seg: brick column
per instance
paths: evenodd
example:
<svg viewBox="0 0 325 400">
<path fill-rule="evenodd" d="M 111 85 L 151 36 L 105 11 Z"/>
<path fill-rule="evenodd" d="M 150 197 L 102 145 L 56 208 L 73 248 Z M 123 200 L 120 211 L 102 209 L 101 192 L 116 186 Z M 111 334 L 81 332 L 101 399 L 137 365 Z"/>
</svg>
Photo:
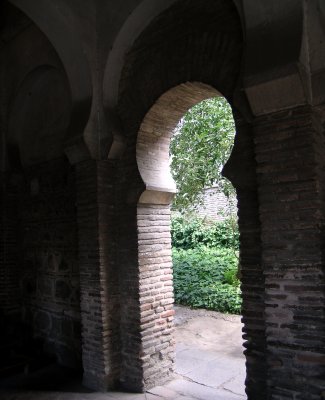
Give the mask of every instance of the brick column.
<svg viewBox="0 0 325 400">
<path fill-rule="evenodd" d="M 119 299 L 119 285 L 118 274 L 115 263 L 114 201 L 113 185 L 114 179 L 114 169 L 110 161 L 99 161 L 89 160 L 76 165 L 77 195 L 77 215 L 78 223 L 81 303 L 82 335 L 83 344 L 82 351 L 84 374 L 84 384 L 88 387 L 98 390 L 106 390 L 114 386 L 119 379 L 120 365 Z"/>
<path fill-rule="evenodd" d="M 325 163 L 324 120 L 320 114 L 309 106 L 305 106 L 259 118 L 255 122 L 255 137 L 258 171 L 260 215 L 262 230 L 262 259 L 265 278 L 266 301 L 265 310 L 268 374 L 267 372 L 268 399 L 281 400 L 297 399 L 320 400 L 325 398 L 325 329 L 324 250 L 324 204 Z"/>
<path fill-rule="evenodd" d="M 170 221 L 170 207 L 165 205 L 141 204 L 130 204 L 121 208 L 119 227 L 119 245 L 118 254 L 121 292 L 123 297 L 121 303 L 121 333 L 122 349 L 121 384 L 126 389 L 139 392 L 167 381 L 171 376 L 174 368 L 173 307 L 172 267 L 171 252 Z"/>
<path fill-rule="evenodd" d="M 261 259 L 261 229 L 259 217 L 259 209 L 256 174 L 256 166 L 253 135 L 253 127 L 242 119 L 239 115 L 235 115 L 236 128 L 237 132 L 234 147 L 229 160 L 224 168 L 223 173 L 233 184 L 236 189 L 238 204 L 238 219 L 240 235 L 240 264 L 241 286 L 243 302 L 242 309 L 243 333 L 246 362 L 246 392 L 249 400 L 259 400 L 266 399 L 266 346 L 264 312 L 265 302 L 265 283 Z"/>
<path fill-rule="evenodd" d="M 139 204 L 137 212 L 138 234 L 138 247 L 140 311 L 140 323 L 142 347 L 141 356 L 143 371 L 144 387 L 149 388 L 164 383 L 171 378 L 174 370 L 175 354 L 174 328 L 173 321 L 175 312 L 173 308 L 174 299 L 173 290 L 173 276 L 171 250 L 170 217 L 170 205 Z"/>
<path fill-rule="evenodd" d="M 117 195 L 117 205 L 119 217 L 117 223 L 118 230 L 117 234 L 118 240 L 117 257 L 119 265 L 121 298 L 121 334 L 122 356 L 120 381 L 123 387 L 131 391 L 142 392 L 149 388 L 166 382 L 172 375 L 174 366 L 173 309 L 172 263 L 171 254 L 170 218 L 170 202 L 173 197 L 173 193 L 161 190 L 146 190 L 144 183 L 139 175 L 139 171 L 134 159 L 133 152 L 134 147 L 130 145 L 120 165 Z"/>
</svg>

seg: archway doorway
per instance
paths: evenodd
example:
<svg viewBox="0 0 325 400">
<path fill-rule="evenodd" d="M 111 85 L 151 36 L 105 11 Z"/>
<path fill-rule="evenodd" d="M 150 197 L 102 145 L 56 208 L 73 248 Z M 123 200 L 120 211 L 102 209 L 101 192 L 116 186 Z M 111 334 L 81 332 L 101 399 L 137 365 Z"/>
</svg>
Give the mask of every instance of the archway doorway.
<svg viewBox="0 0 325 400">
<path fill-rule="evenodd" d="M 178 125 L 171 139 L 171 171 L 177 186 L 177 191 L 171 207 L 171 229 L 175 306 L 176 371 L 177 376 L 191 382 L 191 388 L 194 392 L 201 385 L 211 392 L 215 391 L 215 396 L 230 394 L 239 399 L 245 397 L 245 363 L 243 351 L 241 316 L 241 300 L 239 274 L 237 203 L 235 190 L 229 181 L 221 175 L 222 167 L 229 158 L 233 145 L 235 133 L 235 125 L 230 105 L 223 96 L 216 96 L 202 101 L 188 110 Z"/>
<path fill-rule="evenodd" d="M 179 121 L 188 109 L 202 100 L 221 95 L 210 86 L 195 82 L 182 84 L 170 90 L 161 96 L 145 117 L 139 131 L 137 146 L 137 161 L 140 173 L 146 187 L 139 200 L 137 209 L 140 288 L 141 305 L 140 316 L 143 327 L 143 344 L 144 352 L 143 363 L 144 373 L 147 378 L 145 384 L 150 387 L 152 382 L 157 383 L 158 373 L 161 380 L 172 376 L 174 368 L 174 342 L 173 338 L 174 330 L 173 322 L 174 318 L 173 299 L 171 246 L 170 231 L 170 205 L 176 189 L 169 167 L 169 146 L 172 135 Z M 242 377 L 242 388 L 244 385 L 244 377 Z M 221 387 L 220 382 L 215 388 Z"/>
</svg>

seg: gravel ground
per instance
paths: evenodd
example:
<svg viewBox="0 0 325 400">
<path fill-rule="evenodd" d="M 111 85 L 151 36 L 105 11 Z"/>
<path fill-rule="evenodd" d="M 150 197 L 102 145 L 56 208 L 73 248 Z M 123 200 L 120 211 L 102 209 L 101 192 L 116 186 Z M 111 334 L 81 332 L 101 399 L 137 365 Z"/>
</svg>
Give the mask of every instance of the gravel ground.
<svg viewBox="0 0 325 400">
<path fill-rule="evenodd" d="M 184 324 L 194 318 L 201 317 L 208 317 L 216 319 L 221 319 L 225 321 L 236 323 L 240 324 L 241 320 L 241 316 L 237 315 L 228 314 L 224 314 L 219 312 L 203 309 L 192 309 L 188 307 L 179 305 L 174 306 L 176 312 L 175 317 L 175 326 L 179 326 Z"/>
</svg>

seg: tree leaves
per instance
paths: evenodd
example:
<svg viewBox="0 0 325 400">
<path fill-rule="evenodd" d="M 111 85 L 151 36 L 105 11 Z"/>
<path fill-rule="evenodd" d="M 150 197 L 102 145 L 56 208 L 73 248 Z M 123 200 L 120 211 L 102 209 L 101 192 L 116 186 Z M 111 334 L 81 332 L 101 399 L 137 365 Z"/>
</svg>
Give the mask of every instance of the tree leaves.
<svg viewBox="0 0 325 400">
<path fill-rule="evenodd" d="M 171 159 L 171 171 L 177 186 L 178 192 L 174 201 L 174 208 L 181 212 L 193 208 L 202 202 L 202 195 L 204 188 L 217 184 L 226 195 L 234 192 L 234 190 L 229 182 L 221 176 L 221 171 L 230 154 L 233 144 L 235 132 L 235 126 L 230 105 L 229 105 L 224 97 L 216 97 L 200 102 L 188 111 L 180 122 L 171 141 L 170 149 Z"/>
</svg>

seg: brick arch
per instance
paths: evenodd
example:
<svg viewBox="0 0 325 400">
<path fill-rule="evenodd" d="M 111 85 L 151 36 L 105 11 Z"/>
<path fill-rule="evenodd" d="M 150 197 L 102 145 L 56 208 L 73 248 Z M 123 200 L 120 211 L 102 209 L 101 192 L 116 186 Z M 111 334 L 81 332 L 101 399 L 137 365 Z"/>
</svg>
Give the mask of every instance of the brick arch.
<svg viewBox="0 0 325 400">
<path fill-rule="evenodd" d="M 172 376 L 174 359 L 173 318 L 173 279 L 170 228 L 170 205 L 177 187 L 171 175 L 169 165 L 169 148 L 171 137 L 178 123 L 189 108 L 204 100 L 221 94 L 210 86 L 197 82 L 187 82 L 169 90 L 160 97 L 147 113 L 140 127 L 137 140 L 136 151 L 137 165 L 145 188 L 138 201 L 137 208 L 138 266 L 138 277 L 141 290 L 140 297 L 140 324 L 143 336 L 142 341 L 142 365 L 144 377 L 144 386 L 150 387 Z M 154 347 L 149 346 L 152 342 L 156 343 Z M 157 360 L 154 365 L 151 360 Z"/>
<path fill-rule="evenodd" d="M 155 103 L 146 115 L 140 127 L 137 139 L 136 153 L 138 168 L 146 189 L 141 195 L 139 199 L 139 204 L 170 204 L 176 189 L 175 182 L 174 182 L 169 169 L 169 146 L 172 134 L 178 123 L 187 110 L 196 104 L 206 99 L 220 95 L 215 89 L 208 85 L 205 85 L 198 82 L 189 82 L 179 85 L 163 94 Z"/>
<path fill-rule="evenodd" d="M 130 55 L 141 41 L 143 37 L 150 36 L 149 30 L 155 30 L 161 19 L 164 19 L 166 15 L 170 14 L 175 21 L 182 21 L 193 18 L 186 15 L 189 9 L 193 8 L 195 2 L 191 0 L 155 0 L 154 4 L 151 0 L 142 0 L 126 20 L 115 39 L 106 61 L 103 82 L 103 103 L 107 120 L 108 120 L 113 132 L 113 140 L 108 158 L 117 158 L 124 149 L 123 142 L 123 124 L 119 110 L 121 88 L 125 80 L 125 67 L 132 69 L 129 58 Z M 223 1 L 218 4 L 210 0 L 206 0 L 198 5 L 198 9 L 204 9 L 216 14 L 221 10 L 221 18 L 230 19 L 234 19 L 233 25 L 241 37 L 244 28 L 243 17 L 243 10 L 239 0 L 232 0 L 228 2 Z M 241 103 L 246 101 L 240 93 L 236 93 Z M 205 81 L 201 79 L 190 78 L 188 74 L 186 81 L 190 80 Z M 231 10 L 232 16 L 224 16 Z M 172 87 L 182 82 L 181 80 L 170 87 Z M 200 38 L 197 43 L 201 42 Z M 204 38 L 202 42 L 204 45 Z"/>
<path fill-rule="evenodd" d="M 146 113 L 158 98 L 168 90 L 184 82 L 200 82 L 217 88 L 231 103 L 241 71 L 243 47 L 243 37 L 241 21 L 237 10 L 232 2 L 222 0 L 217 2 L 208 0 L 199 3 L 192 0 L 179 0 L 175 4 L 155 18 L 152 22 L 139 36 L 124 58 L 124 64 L 119 83 L 118 103 L 116 109 L 122 125 L 121 130 L 126 136 L 137 135 L 139 127 Z"/>
<path fill-rule="evenodd" d="M 261 264 L 260 231 L 254 148 L 252 128 L 235 106 L 233 101 L 241 71 L 243 44 L 242 28 L 237 10 L 231 1 L 203 1 L 181 0 L 156 18 L 143 32 L 126 55 L 119 85 L 119 96 L 117 110 L 126 147 L 117 171 L 119 177 L 118 213 L 123 216 L 117 223 L 119 249 L 118 253 L 121 291 L 125 294 L 121 308 L 121 346 L 127 357 L 122 357 L 120 378 L 122 385 L 140 391 L 169 378 L 173 367 L 171 273 L 169 218 L 169 204 L 173 185 L 170 180 L 158 179 L 159 183 L 154 191 L 149 190 L 155 186 L 156 175 L 151 176 L 152 161 L 146 166 L 146 159 L 141 156 L 138 145 L 144 137 L 143 132 L 150 110 L 163 99 L 165 94 L 171 108 L 177 109 L 178 105 L 166 93 L 173 93 L 174 88 L 188 88 L 191 84 L 186 82 L 198 82 L 205 87 L 216 88 L 232 104 L 237 128 L 237 137 L 231 160 L 226 167 L 226 174 L 235 183 L 239 204 L 239 224 L 241 235 L 241 253 L 244 332 L 247 362 L 246 391 L 253 398 L 262 398 L 266 388 L 264 301 L 264 279 Z M 158 319 L 165 330 L 165 341 L 171 343 L 161 353 L 160 344 L 155 332 L 146 329 L 154 326 Z M 157 269 L 157 260 L 149 255 L 157 251 L 160 265 L 164 275 L 159 282 L 155 282 L 151 270 L 153 262 Z M 162 306 L 161 315 L 155 313 L 156 302 Z M 154 370 L 153 359 L 162 368 Z M 235 178 L 238 172 L 241 177 L 240 181 Z M 180 115 L 187 110 L 180 108 Z M 151 235 L 158 232 L 156 239 Z M 170 125 L 174 123 L 171 116 Z M 157 112 L 162 113 L 158 106 Z"/>
</svg>

